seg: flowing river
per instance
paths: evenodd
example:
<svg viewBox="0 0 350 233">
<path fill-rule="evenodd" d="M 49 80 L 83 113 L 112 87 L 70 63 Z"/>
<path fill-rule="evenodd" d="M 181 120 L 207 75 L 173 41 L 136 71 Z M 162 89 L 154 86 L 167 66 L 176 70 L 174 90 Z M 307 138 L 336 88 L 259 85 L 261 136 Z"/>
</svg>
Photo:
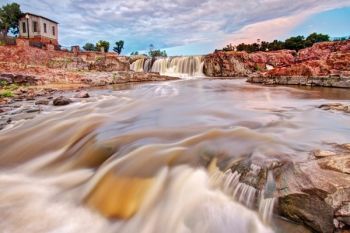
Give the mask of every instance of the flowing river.
<svg viewBox="0 0 350 233">
<path fill-rule="evenodd" d="M 327 147 L 327 143 L 350 143 L 350 122 L 347 114 L 319 109 L 320 104 L 334 102 L 349 104 L 350 95 L 347 90 L 314 88 L 309 90 L 286 87 L 270 87 L 247 84 L 244 79 L 232 80 L 195 80 L 130 85 L 114 89 L 90 91 L 95 101 L 73 104 L 44 112 L 33 119 L 18 123 L 0 132 L 0 232 L 22 233 L 31 232 L 137 233 L 210 233 L 257 233 L 284 232 L 273 214 L 275 202 L 273 195 L 274 176 L 268 175 L 265 196 L 261 198 L 257 207 L 252 205 L 254 197 L 264 191 L 253 189 L 247 185 L 239 182 L 239 175 L 226 169 L 234 159 L 244 157 L 265 162 L 282 160 L 303 161 L 308 157 L 309 151 Z"/>
</svg>

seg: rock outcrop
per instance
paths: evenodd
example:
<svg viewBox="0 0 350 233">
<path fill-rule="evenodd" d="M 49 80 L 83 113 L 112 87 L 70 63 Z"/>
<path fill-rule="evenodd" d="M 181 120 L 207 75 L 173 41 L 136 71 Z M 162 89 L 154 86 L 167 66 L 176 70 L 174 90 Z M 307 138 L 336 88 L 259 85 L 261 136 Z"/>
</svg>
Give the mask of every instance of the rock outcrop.
<svg viewBox="0 0 350 233">
<path fill-rule="evenodd" d="M 129 71 L 130 67 L 129 58 L 120 56 L 113 53 L 89 52 L 82 52 L 76 53 L 64 51 L 52 51 L 31 47 L 0 46 L 0 61 L 1 61 L 7 64 L 14 63 L 23 66 L 43 66 L 48 68 L 72 70 L 72 71 L 81 70 L 104 71 Z"/>
<path fill-rule="evenodd" d="M 267 71 L 271 67 L 275 67 L 291 65 L 295 62 L 295 56 L 294 58 L 295 51 L 287 50 L 280 50 L 282 51 L 270 52 L 260 52 L 256 53 L 238 52 L 229 52 L 219 51 L 212 54 L 208 55 L 204 58 L 204 72 L 207 76 L 214 77 L 238 77 L 247 76 L 255 72 L 260 71 Z"/>
<path fill-rule="evenodd" d="M 262 161 L 252 161 L 248 159 L 239 160 L 233 163 L 229 168 L 239 176 L 239 182 L 260 191 L 266 196 L 266 192 L 277 200 L 275 207 L 275 212 L 284 217 L 295 222 L 305 225 L 315 232 L 329 233 L 336 232 L 346 232 L 350 227 L 350 144 L 334 145 L 332 151 L 324 151 L 316 150 L 310 153 L 309 159 L 300 162 L 284 161 L 276 161 L 268 165 Z M 269 182 L 267 174 L 272 174 Z M 270 183 L 267 189 L 267 182 Z"/>
<path fill-rule="evenodd" d="M 245 52 L 230 52 L 218 51 L 205 57 L 204 71 L 207 76 L 214 77 L 248 77 L 248 82 L 259 83 L 271 85 L 277 84 L 284 85 L 304 85 L 315 86 L 338 87 L 343 87 L 350 88 L 350 40 L 345 41 L 316 43 L 312 47 L 300 50 L 298 53 L 294 51 L 284 50 L 269 52 L 258 52 L 249 54 Z"/>
</svg>

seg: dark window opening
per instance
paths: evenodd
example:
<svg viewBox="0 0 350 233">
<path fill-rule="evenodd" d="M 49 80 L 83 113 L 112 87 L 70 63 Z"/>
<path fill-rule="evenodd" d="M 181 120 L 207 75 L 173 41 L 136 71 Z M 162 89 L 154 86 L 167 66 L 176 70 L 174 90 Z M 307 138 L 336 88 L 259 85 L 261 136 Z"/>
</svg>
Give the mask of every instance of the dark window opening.
<svg viewBox="0 0 350 233">
<path fill-rule="evenodd" d="M 55 28 L 56 27 L 52 26 L 52 33 L 55 37 L 56 31 L 55 33 Z"/>
<path fill-rule="evenodd" d="M 26 26 L 26 23 L 24 22 L 22 22 L 22 32 L 25 33 L 27 32 L 26 28 L 27 30 Z"/>
<path fill-rule="evenodd" d="M 33 23 L 33 32 L 38 32 L 37 23 L 35 20 Z"/>
<path fill-rule="evenodd" d="M 47 26 L 45 22 L 43 25 L 44 29 L 44 33 L 47 33 Z"/>
</svg>

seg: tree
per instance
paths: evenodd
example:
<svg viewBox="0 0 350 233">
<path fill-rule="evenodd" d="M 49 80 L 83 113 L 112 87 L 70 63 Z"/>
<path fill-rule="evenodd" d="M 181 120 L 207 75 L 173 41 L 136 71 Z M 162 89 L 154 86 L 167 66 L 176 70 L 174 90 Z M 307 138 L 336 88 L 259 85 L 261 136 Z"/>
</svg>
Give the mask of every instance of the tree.
<svg viewBox="0 0 350 233">
<path fill-rule="evenodd" d="M 297 51 L 306 47 L 305 38 L 304 36 L 298 36 L 294 37 L 291 37 L 285 40 L 285 47 L 286 49 L 295 50 Z"/>
<path fill-rule="evenodd" d="M 285 47 L 284 42 L 277 40 L 272 41 L 274 42 L 269 43 L 268 48 L 269 51 L 273 51 L 285 49 Z"/>
<path fill-rule="evenodd" d="M 132 51 L 130 55 L 133 56 L 139 55 L 139 52 L 137 51 L 133 52 Z"/>
<path fill-rule="evenodd" d="M 19 33 L 19 27 L 18 23 L 19 19 L 22 15 L 22 13 L 20 9 L 20 5 L 16 3 L 10 3 L 12 4 L 7 4 L 0 8 L 0 30 L 2 35 L 5 36 L 10 32 L 16 35 Z"/>
<path fill-rule="evenodd" d="M 161 51 L 162 50 L 150 50 L 149 52 L 149 56 L 153 58 L 156 57 L 167 57 L 167 54 L 165 50 Z"/>
<path fill-rule="evenodd" d="M 113 51 L 117 52 L 118 54 L 122 54 L 121 53 L 124 48 L 124 41 L 122 40 L 115 42 L 116 47 L 113 48 Z"/>
<path fill-rule="evenodd" d="M 94 44 L 90 43 L 86 43 L 83 47 L 84 50 L 87 51 L 96 51 L 96 48 Z"/>
<path fill-rule="evenodd" d="M 106 41 L 101 40 L 97 42 L 96 45 L 96 49 L 99 51 L 101 51 L 101 48 L 103 48 L 104 52 L 108 52 L 109 51 L 110 43 L 107 41 Z"/>
<path fill-rule="evenodd" d="M 309 35 L 306 39 L 306 45 L 307 47 L 311 46 L 315 43 L 321 42 L 330 41 L 330 39 L 329 35 L 323 34 L 313 33 Z"/>
</svg>

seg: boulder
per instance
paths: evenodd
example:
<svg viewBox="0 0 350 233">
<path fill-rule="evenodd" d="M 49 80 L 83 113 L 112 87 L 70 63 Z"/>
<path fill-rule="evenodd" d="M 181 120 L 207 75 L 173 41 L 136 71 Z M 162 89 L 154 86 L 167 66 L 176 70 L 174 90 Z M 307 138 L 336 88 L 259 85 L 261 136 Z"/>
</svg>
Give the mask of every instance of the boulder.
<svg viewBox="0 0 350 233">
<path fill-rule="evenodd" d="M 239 180 L 239 182 L 262 192 L 278 199 L 275 211 L 279 215 L 297 223 L 302 224 L 310 229 L 314 232 L 331 233 L 337 231 L 342 232 L 350 227 L 350 147 L 348 143 L 343 145 L 336 145 L 328 151 L 316 150 L 312 152 L 308 160 L 299 162 L 287 161 L 282 161 L 268 162 L 257 159 L 253 160 L 248 158 L 243 158 L 230 163 L 231 173 L 236 173 Z"/>
<path fill-rule="evenodd" d="M 82 91 L 78 93 L 73 97 L 78 98 L 89 98 L 90 97 L 89 93 L 85 91 Z"/>
<path fill-rule="evenodd" d="M 73 102 L 68 98 L 63 96 L 60 96 L 56 98 L 53 101 L 53 105 L 56 106 L 62 106 L 67 105 Z"/>
<path fill-rule="evenodd" d="M 37 100 L 35 103 L 35 105 L 48 105 L 49 104 L 49 100 L 45 99 L 39 99 L 41 100 Z"/>
</svg>

